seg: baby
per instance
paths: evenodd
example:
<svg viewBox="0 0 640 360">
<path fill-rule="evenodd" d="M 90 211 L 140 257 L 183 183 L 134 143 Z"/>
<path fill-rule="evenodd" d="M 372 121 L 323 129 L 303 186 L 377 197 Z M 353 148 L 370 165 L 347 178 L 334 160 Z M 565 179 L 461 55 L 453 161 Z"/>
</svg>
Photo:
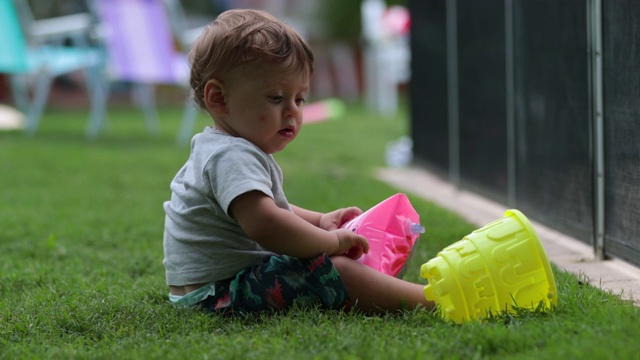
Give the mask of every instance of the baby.
<svg viewBox="0 0 640 360">
<path fill-rule="evenodd" d="M 344 309 L 355 307 L 367 313 L 388 312 L 421 306 L 429 308 L 434 306 L 424 298 L 423 285 L 410 283 L 376 271 L 354 260 L 368 251 L 368 239 L 340 226 L 363 212 L 357 207 L 348 207 L 323 214 L 288 203 L 282 188 L 283 174 L 272 154 L 282 150 L 298 135 L 302 125 L 302 110 L 313 70 L 314 56 L 309 46 L 292 28 L 265 12 L 256 10 L 230 10 L 223 13 L 203 31 L 190 53 L 191 83 L 196 103 L 212 117 L 214 126 L 206 128 L 192 139 L 190 157 L 171 182 L 172 200 L 165 202 L 164 262 L 170 301 L 178 307 L 198 306 L 215 313 L 246 313 L 286 309 L 297 304 L 317 304 L 328 309 Z"/>
</svg>

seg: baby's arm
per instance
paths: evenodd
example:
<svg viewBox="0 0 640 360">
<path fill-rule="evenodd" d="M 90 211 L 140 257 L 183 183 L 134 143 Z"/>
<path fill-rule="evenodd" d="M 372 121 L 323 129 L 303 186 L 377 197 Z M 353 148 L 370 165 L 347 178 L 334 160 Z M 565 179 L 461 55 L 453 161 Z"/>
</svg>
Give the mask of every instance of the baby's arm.
<svg viewBox="0 0 640 360">
<path fill-rule="evenodd" d="M 346 254 L 354 258 L 360 257 L 362 253 L 368 251 L 368 242 L 364 237 L 346 229 L 339 229 L 328 231 L 316 226 L 313 222 L 317 220 L 319 226 L 324 215 L 296 207 L 294 210 L 303 210 L 299 215 L 278 207 L 270 197 L 259 191 L 252 191 L 236 197 L 231 203 L 229 211 L 247 235 L 256 241 L 265 248 L 276 253 L 302 258 L 308 258 L 325 253 L 329 255 L 341 255 Z"/>
<path fill-rule="evenodd" d="M 324 214 L 322 213 L 306 209 L 291 204 L 291 207 L 294 213 L 304 219 L 304 220 L 317 227 L 319 227 L 321 218 Z"/>
<path fill-rule="evenodd" d="M 356 207 L 351 207 L 339 209 L 328 213 L 322 213 L 306 209 L 291 204 L 294 213 L 313 225 L 329 231 L 340 228 L 343 224 L 362 214 L 362 210 Z"/>
</svg>

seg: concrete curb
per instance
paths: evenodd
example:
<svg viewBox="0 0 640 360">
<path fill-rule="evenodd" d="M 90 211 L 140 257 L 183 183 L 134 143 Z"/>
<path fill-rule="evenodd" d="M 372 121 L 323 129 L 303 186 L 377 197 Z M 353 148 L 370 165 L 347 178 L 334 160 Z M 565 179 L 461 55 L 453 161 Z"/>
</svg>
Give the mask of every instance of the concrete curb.
<svg viewBox="0 0 640 360">
<path fill-rule="evenodd" d="M 640 269 L 624 261 L 617 259 L 602 261 L 595 260 L 592 248 L 587 245 L 575 239 L 535 222 L 531 221 L 551 262 L 560 268 L 565 270 L 588 282 L 593 285 L 629 300 L 640 306 Z M 482 226 L 496 219 L 503 217 L 504 213 L 509 207 L 490 200 L 471 192 L 459 189 L 441 178 L 423 169 L 411 168 L 380 169 L 376 174 L 379 179 L 397 188 L 433 202 L 458 214 L 472 224 Z"/>
</svg>

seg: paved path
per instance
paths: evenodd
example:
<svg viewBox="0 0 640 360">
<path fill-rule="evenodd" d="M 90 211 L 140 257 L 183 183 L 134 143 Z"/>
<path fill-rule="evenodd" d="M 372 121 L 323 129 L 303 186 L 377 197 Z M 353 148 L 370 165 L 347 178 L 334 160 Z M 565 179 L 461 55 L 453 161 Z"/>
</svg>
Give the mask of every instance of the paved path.
<svg viewBox="0 0 640 360">
<path fill-rule="evenodd" d="M 561 269 L 565 269 L 593 285 L 621 296 L 626 299 L 634 300 L 635 304 L 640 306 L 640 269 L 628 263 L 618 259 L 599 261 L 595 259 L 591 247 L 582 242 L 535 222 L 531 221 L 543 245 L 550 261 Z M 474 225 L 482 226 L 494 220 L 501 218 L 508 207 L 485 198 L 471 192 L 459 189 L 442 179 L 422 169 L 412 168 L 403 168 L 399 169 L 382 169 L 378 171 L 378 178 L 408 193 L 422 197 L 458 214 Z"/>
</svg>

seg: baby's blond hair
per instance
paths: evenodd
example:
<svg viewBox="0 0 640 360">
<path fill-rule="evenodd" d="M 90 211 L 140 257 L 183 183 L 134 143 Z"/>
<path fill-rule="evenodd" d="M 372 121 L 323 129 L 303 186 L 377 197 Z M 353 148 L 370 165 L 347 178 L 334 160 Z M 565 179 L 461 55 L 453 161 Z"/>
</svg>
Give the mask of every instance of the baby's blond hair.
<svg viewBox="0 0 640 360">
<path fill-rule="evenodd" d="M 189 60 L 191 68 L 190 77 L 190 85 L 194 91 L 194 99 L 199 108 L 204 108 L 204 87 L 211 78 L 222 80 L 227 73 L 238 67 L 255 62 L 266 63 L 284 63 L 289 61 L 290 70 L 305 72 L 309 77 L 313 71 L 314 56 L 310 47 L 295 30 L 266 12 L 258 10 L 236 9 L 227 11 L 219 15 L 203 32 L 194 45 L 189 55 Z"/>
</svg>

